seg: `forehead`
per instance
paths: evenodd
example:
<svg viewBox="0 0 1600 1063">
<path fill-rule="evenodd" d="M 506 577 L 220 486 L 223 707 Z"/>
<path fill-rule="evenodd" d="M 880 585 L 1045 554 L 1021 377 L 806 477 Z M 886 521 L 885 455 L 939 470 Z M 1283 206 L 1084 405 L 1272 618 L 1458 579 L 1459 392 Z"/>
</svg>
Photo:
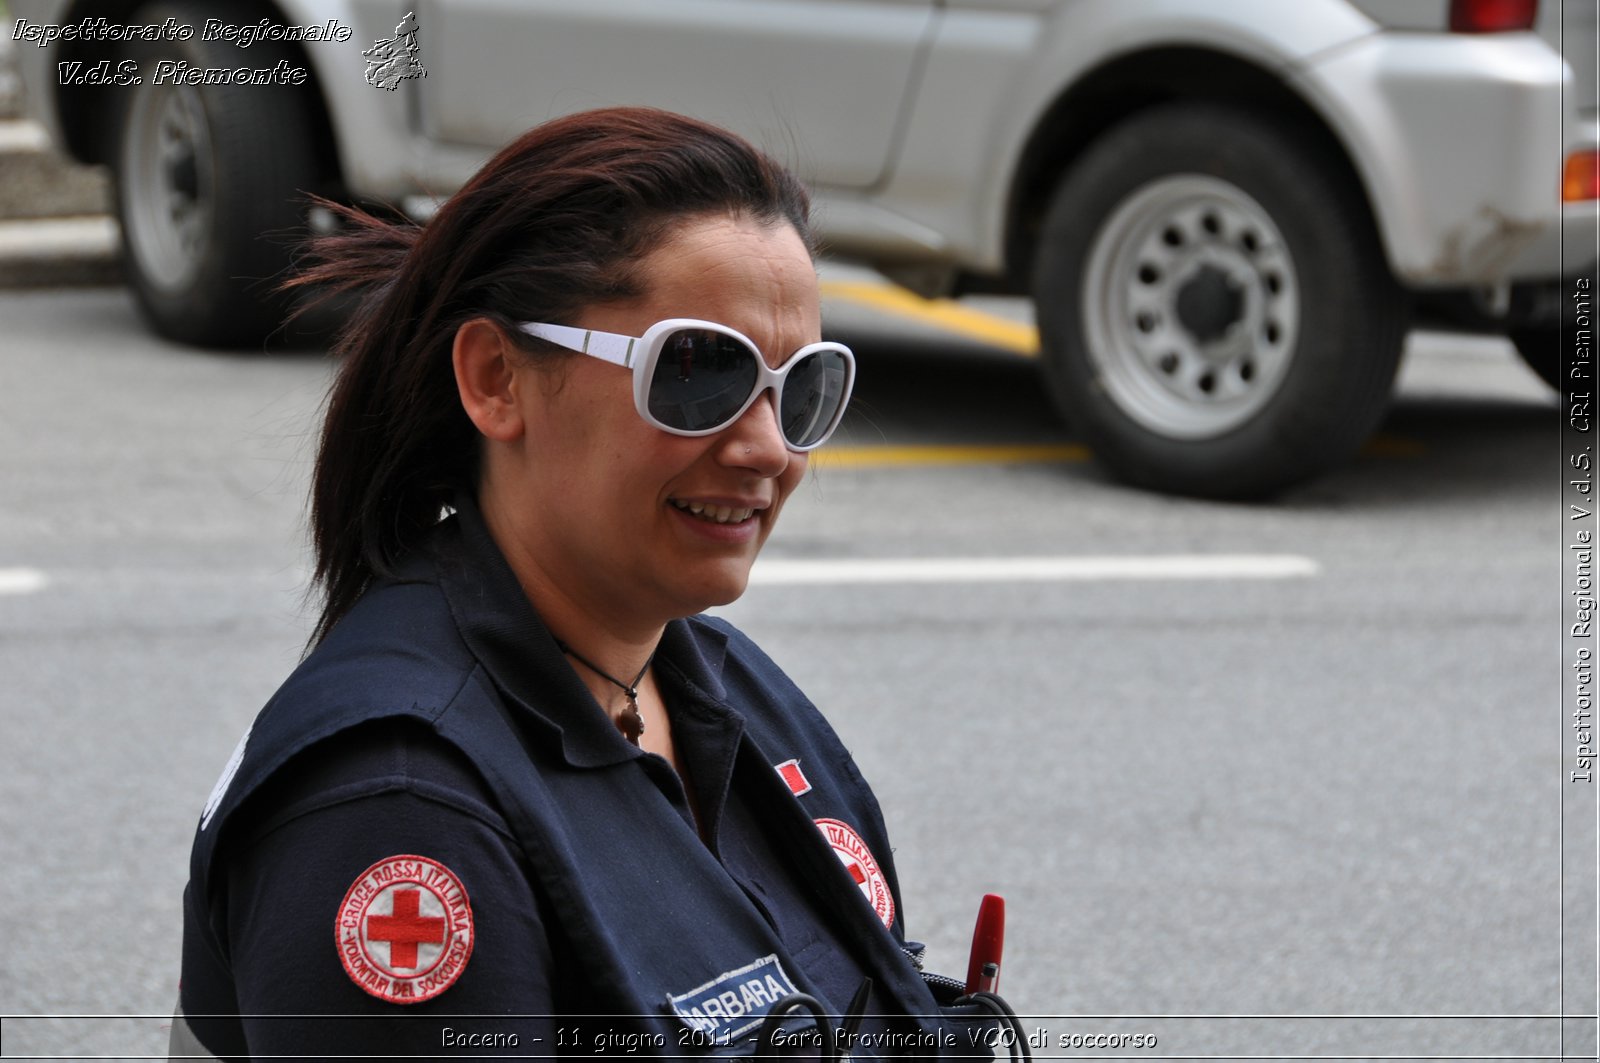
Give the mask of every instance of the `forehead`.
<svg viewBox="0 0 1600 1063">
<path fill-rule="evenodd" d="M 633 306 L 644 318 L 641 328 L 667 317 L 691 317 L 720 322 L 741 331 L 769 352 L 793 350 L 820 337 L 820 305 L 815 267 L 799 234 L 788 223 L 768 224 L 746 218 L 719 215 L 691 219 L 674 226 L 640 264 L 639 276 L 644 295 Z"/>
</svg>

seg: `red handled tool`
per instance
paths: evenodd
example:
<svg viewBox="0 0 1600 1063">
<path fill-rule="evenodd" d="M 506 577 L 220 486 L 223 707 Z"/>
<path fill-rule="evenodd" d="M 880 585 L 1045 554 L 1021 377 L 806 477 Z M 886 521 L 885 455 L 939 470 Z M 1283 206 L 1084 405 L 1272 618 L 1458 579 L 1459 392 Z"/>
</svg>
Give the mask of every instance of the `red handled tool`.
<svg viewBox="0 0 1600 1063">
<path fill-rule="evenodd" d="M 1003 948 L 1005 921 L 1005 906 L 1003 897 L 986 893 L 981 903 L 974 932 L 965 987 L 966 994 L 997 991 Z"/>
</svg>

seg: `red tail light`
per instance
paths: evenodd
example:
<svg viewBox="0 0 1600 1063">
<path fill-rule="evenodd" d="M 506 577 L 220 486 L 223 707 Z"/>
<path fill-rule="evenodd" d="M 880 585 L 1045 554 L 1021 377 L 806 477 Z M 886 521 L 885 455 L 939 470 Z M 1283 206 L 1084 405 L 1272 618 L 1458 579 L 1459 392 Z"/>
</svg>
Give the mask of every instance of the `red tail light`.
<svg viewBox="0 0 1600 1063">
<path fill-rule="evenodd" d="M 1450 28 L 1452 32 L 1483 33 L 1529 30 L 1534 27 L 1538 10 L 1538 0 L 1450 0 Z"/>
</svg>

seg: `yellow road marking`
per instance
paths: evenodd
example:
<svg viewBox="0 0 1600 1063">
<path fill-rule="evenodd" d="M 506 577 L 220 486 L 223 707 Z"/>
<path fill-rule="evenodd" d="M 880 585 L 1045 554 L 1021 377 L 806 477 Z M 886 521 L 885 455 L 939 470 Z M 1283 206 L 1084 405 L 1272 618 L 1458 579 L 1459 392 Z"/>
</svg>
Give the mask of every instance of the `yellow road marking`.
<svg viewBox="0 0 1600 1063">
<path fill-rule="evenodd" d="M 1082 462 L 1090 458 L 1087 449 L 1079 445 L 1060 444 L 1056 445 L 985 445 L 963 446 L 954 445 L 890 446 L 829 446 L 816 451 L 814 461 L 821 468 L 866 468 L 923 465 L 953 465 Z"/>
<path fill-rule="evenodd" d="M 926 299 L 899 287 L 858 282 L 822 281 L 820 287 L 823 296 L 839 299 L 932 324 L 957 334 L 1024 355 L 1035 356 L 1039 349 L 1039 336 L 1036 328 L 973 309 L 952 300 Z"/>
</svg>

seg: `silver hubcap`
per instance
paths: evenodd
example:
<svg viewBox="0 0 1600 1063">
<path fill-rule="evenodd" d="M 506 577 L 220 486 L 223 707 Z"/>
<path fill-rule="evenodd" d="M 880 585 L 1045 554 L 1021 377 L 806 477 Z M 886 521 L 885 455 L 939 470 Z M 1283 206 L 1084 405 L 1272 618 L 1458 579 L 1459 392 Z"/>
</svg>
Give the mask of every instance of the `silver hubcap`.
<svg viewBox="0 0 1600 1063">
<path fill-rule="evenodd" d="M 145 86 L 138 90 L 131 107 L 124 145 L 125 183 L 124 221 L 129 225 L 128 241 L 144 276 L 162 288 L 177 289 L 189 283 L 200 266 L 210 234 L 214 207 L 214 167 L 206 117 L 197 91 L 191 86 Z"/>
<path fill-rule="evenodd" d="M 1131 418 L 1154 433 L 1173 438 L 1198 439 L 1219 436 L 1249 421 L 1260 412 L 1283 381 L 1297 338 L 1300 315 L 1297 277 L 1281 232 L 1258 202 L 1230 183 L 1198 175 L 1177 175 L 1149 184 L 1118 206 L 1096 234 L 1083 286 L 1088 352 L 1111 399 Z"/>
</svg>

